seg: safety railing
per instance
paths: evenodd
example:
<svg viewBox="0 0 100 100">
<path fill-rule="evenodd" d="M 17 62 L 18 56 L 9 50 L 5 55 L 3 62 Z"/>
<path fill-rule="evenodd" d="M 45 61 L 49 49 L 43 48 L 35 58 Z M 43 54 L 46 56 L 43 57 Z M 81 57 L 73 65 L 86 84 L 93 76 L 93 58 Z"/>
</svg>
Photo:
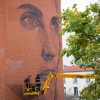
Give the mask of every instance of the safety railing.
<svg viewBox="0 0 100 100">
<path fill-rule="evenodd" d="M 37 91 L 36 83 L 34 82 L 24 82 L 23 85 L 23 95 L 40 95 L 42 93 L 39 91 Z M 42 90 L 44 85 L 44 82 L 41 82 L 40 90 Z"/>
</svg>

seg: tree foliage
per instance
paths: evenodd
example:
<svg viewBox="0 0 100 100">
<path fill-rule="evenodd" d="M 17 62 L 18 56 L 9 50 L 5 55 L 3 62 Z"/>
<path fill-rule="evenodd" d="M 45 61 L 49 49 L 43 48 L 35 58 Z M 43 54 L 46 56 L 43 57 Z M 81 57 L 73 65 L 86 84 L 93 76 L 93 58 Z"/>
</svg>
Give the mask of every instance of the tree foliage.
<svg viewBox="0 0 100 100">
<path fill-rule="evenodd" d="M 60 57 L 64 56 L 65 54 L 68 57 L 72 55 L 74 56 L 74 60 L 72 62 L 78 65 L 82 68 L 82 67 L 87 68 L 93 68 L 94 70 L 94 74 L 96 74 L 98 76 L 94 83 L 92 83 L 86 88 L 82 90 L 80 98 L 85 98 L 87 100 L 95 100 L 100 97 L 100 88 L 97 87 L 100 87 L 100 8 L 98 4 L 96 3 L 92 4 L 91 2 L 90 5 L 86 7 L 87 8 L 83 11 L 78 11 L 77 6 L 77 4 L 74 4 L 72 8 L 68 8 L 61 13 L 61 20 L 62 30 L 60 34 L 62 35 L 66 33 L 67 34 L 69 34 L 69 32 L 73 33 L 66 39 L 66 44 L 68 47 L 69 48 L 64 48 L 61 52 Z"/>
</svg>

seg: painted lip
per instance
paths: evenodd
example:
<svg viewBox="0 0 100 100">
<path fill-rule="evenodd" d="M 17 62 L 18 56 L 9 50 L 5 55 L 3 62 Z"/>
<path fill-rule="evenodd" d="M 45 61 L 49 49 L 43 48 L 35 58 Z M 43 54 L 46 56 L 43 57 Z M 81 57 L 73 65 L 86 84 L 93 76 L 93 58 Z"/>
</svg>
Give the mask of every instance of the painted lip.
<svg viewBox="0 0 100 100">
<path fill-rule="evenodd" d="M 55 69 L 50 69 L 52 70 L 48 69 L 39 74 L 41 76 L 48 76 L 50 72 L 54 73 L 55 71 Z"/>
</svg>

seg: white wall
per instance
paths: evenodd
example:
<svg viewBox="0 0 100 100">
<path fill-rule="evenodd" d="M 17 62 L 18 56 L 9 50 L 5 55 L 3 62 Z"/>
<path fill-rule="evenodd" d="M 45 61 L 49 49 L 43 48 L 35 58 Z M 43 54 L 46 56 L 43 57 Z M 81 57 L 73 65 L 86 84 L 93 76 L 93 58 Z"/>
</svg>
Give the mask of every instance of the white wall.
<svg viewBox="0 0 100 100">
<path fill-rule="evenodd" d="M 87 79 L 81 79 L 77 78 L 78 81 L 76 85 L 76 82 L 74 85 L 73 80 L 75 79 L 71 78 L 65 78 L 66 84 L 64 84 L 64 87 L 66 87 L 66 94 L 72 95 L 71 94 L 73 95 L 74 93 L 74 87 L 78 87 L 78 95 L 79 95 L 81 90 L 85 87 L 87 87 L 89 83 L 86 82 Z M 94 72 L 90 71 L 87 71 L 89 72 L 70 72 L 67 74 L 78 74 L 76 73 L 81 74 L 92 74 Z M 95 79 L 90 79 L 90 81 L 93 81 Z"/>
</svg>

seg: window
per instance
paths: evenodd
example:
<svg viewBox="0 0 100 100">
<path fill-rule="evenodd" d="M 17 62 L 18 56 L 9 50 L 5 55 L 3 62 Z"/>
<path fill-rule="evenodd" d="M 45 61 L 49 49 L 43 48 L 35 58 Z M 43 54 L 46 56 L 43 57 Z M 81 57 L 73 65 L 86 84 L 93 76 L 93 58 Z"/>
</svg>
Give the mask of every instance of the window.
<svg viewBox="0 0 100 100">
<path fill-rule="evenodd" d="M 64 77 L 63 81 L 64 79 L 64 84 L 66 84 L 66 79 Z"/>
<path fill-rule="evenodd" d="M 89 83 L 90 82 L 90 78 L 89 77 L 86 81 L 86 83 Z"/>
<path fill-rule="evenodd" d="M 78 95 L 78 87 L 74 87 L 74 95 Z"/>
<path fill-rule="evenodd" d="M 66 94 L 66 87 L 64 87 L 64 94 Z"/>
<path fill-rule="evenodd" d="M 76 77 L 73 81 L 73 83 L 78 83 L 77 79 Z"/>
</svg>

